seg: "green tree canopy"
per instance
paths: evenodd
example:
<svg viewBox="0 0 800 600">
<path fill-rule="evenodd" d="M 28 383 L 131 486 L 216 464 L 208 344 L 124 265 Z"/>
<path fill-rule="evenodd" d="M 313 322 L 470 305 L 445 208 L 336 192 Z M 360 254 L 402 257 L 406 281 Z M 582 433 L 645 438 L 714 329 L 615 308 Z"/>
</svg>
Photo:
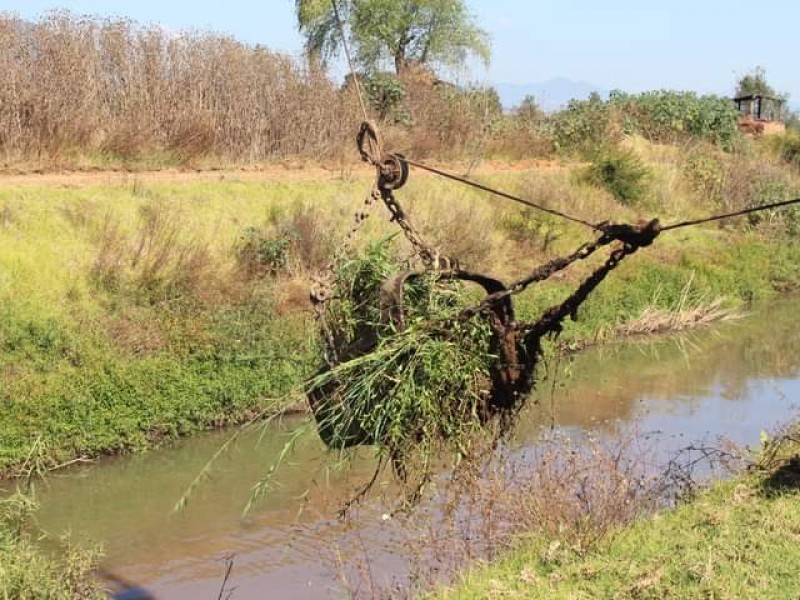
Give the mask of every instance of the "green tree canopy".
<svg viewBox="0 0 800 600">
<path fill-rule="evenodd" d="M 765 70 L 762 66 L 757 66 L 751 71 L 742 76 L 737 83 L 736 92 L 736 96 L 757 95 L 767 96 L 781 99 L 785 99 L 784 95 L 780 94 L 767 82 Z"/>
<path fill-rule="evenodd" d="M 393 61 L 396 74 L 400 74 L 411 64 L 452 67 L 462 66 L 469 55 L 475 55 L 488 64 L 490 51 L 487 33 L 478 27 L 463 0 L 336 0 L 340 15 L 348 25 L 347 36 L 360 66 L 369 72 L 377 70 L 383 61 Z M 306 37 L 306 51 L 326 59 L 336 55 L 340 48 L 342 41 L 331 0 L 296 0 L 299 30 Z"/>
</svg>

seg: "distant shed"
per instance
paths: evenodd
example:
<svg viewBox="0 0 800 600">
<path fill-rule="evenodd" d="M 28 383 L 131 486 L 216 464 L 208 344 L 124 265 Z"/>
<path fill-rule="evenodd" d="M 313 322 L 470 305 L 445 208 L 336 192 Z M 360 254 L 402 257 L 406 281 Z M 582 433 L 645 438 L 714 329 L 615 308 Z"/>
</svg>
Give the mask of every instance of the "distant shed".
<svg viewBox="0 0 800 600">
<path fill-rule="evenodd" d="M 755 135 L 766 135 L 785 132 L 785 126 L 781 119 L 783 112 L 784 100 L 761 94 L 748 94 L 734 98 L 735 105 L 740 114 L 739 127 L 743 132 Z"/>
</svg>

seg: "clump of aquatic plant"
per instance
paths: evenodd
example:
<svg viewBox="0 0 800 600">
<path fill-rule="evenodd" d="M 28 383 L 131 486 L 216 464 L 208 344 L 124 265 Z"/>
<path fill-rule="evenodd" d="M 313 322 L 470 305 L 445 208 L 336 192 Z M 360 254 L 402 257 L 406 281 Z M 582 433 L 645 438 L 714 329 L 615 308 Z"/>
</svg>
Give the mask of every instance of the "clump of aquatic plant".
<svg viewBox="0 0 800 600">
<path fill-rule="evenodd" d="M 362 254 L 338 258 L 332 272 L 331 300 L 326 303 L 324 317 L 320 322 L 321 346 L 326 348 L 324 365 L 305 384 L 320 438 L 343 460 L 349 457 L 348 448 L 371 444 L 379 458 L 375 476 L 353 500 L 369 489 L 387 460 L 392 462 L 396 473 L 409 482 L 409 498 L 415 498 L 433 473 L 433 458 L 444 450 L 459 458 L 470 454 L 475 435 L 488 429 L 487 397 L 490 391 L 490 368 L 496 357 L 490 353 L 491 330 L 485 319 L 456 320 L 455 316 L 470 299 L 469 290 L 434 270 L 409 273 L 410 264 L 393 257 L 391 237 L 369 246 Z M 287 441 L 260 481 L 254 485 L 245 513 L 274 488 L 276 473 L 288 459 L 295 444 L 304 437 L 312 423 L 307 422 L 289 431 Z M 175 506 L 181 511 L 198 485 L 208 479 L 213 464 L 227 452 L 242 432 L 259 422 L 264 426 L 279 416 L 280 412 L 254 418 L 218 450 Z M 398 318 L 397 306 L 387 299 L 387 283 L 402 277 L 402 318 Z M 283 400 L 294 402 L 294 393 Z"/>
<path fill-rule="evenodd" d="M 489 387 L 490 367 L 494 358 L 489 351 L 491 330 L 483 319 L 460 320 L 454 317 L 464 305 L 468 295 L 462 284 L 448 280 L 437 270 L 415 272 L 391 257 L 391 240 L 386 240 L 370 247 L 363 256 L 343 260 L 335 269 L 333 293 L 321 327 L 329 361 L 308 383 L 309 396 L 322 440 L 334 450 L 360 444 L 373 444 L 382 457 L 391 457 L 397 467 L 413 454 L 427 462 L 435 446 L 444 443 L 457 452 L 463 452 L 468 436 L 476 432 L 486 421 L 485 405 Z"/>
</svg>

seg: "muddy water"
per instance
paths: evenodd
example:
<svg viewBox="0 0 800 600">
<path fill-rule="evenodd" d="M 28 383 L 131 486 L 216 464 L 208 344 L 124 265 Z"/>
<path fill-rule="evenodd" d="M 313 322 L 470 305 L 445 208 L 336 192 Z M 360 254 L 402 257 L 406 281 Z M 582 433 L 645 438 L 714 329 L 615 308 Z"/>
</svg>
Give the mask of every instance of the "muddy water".
<svg viewBox="0 0 800 600">
<path fill-rule="evenodd" d="M 325 598 L 342 596 L 337 580 L 337 541 L 354 538 L 381 577 L 390 578 L 401 563 L 389 550 L 391 522 L 385 518 L 378 499 L 361 513 L 357 530 L 347 530 L 334 519 L 338 507 L 371 472 L 372 463 L 366 456 L 346 469 L 333 467 L 313 434 L 303 437 L 266 500 L 245 519 L 240 515 L 252 484 L 264 475 L 298 421 L 276 425 L 239 443 L 218 465 L 211 480 L 198 490 L 183 513 L 172 514 L 173 504 L 228 434 L 198 436 L 171 448 L 140 455 L 109 460 L 53 476 L 38 493 L 43 505 L 39 523 L 49 532 L 71 530 L 75 535 L 104 543 L 106 571 L 148 588 L 156 598 L 216 598 L 222 585 L 225 555 L 236 555 L 229 588 L 236 588 L 233 598 Z M 606 346 L 582 353 L 571 366 L 572 375 L 566 383 L 541 394 L 523 415 L 517 439 L 520 445 L 531 445 L 552 426 L 568 433 L 610 432 L 629 427 L 659 440 L 659 451 L 666 453 L 697 440 L 722 435 L 741 443 L 756 444 L 760 432 L 788 419 L 800 397 L 800 297 L 756 308 L 750 317 L 687 336 Z"/>
</svg>

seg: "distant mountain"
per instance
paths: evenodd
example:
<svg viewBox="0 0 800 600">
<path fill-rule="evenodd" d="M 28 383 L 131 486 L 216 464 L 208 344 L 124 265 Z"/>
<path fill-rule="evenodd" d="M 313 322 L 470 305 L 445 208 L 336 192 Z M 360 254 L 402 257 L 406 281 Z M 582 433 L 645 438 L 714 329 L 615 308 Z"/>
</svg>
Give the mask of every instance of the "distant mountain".
<svg viewBox="0 0 800 600">
<path fill-rule="evenodd" d="M 533 95 L 539 107 L 548 112 L 557 110 L 563 107 L 572 99 L 585 99 L 593 92 L 597 92 L 605 99 L 608 95 L 609 91 L 598 85 L 583 81 L 575 81 L 564 78 L 554 78 L 544 82 L 523 84 L 505 83 L 499 83 L 495 86 L 504 107 L 508 109 L 518 105 L 527 95 Z"/>
</svg>

